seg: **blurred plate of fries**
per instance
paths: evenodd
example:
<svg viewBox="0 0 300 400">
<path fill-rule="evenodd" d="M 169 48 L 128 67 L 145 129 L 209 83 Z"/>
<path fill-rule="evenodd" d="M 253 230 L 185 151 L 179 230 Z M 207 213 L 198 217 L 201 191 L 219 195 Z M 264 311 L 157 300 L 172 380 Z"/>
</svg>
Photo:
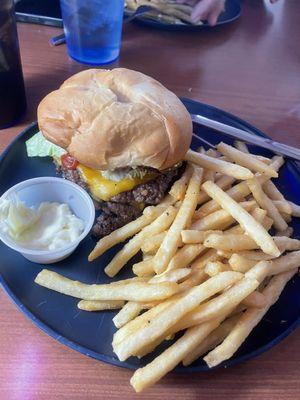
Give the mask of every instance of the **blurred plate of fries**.
<svg viewBox="0 0 300 400">
<path fill-rule="evenodd" d="M 125 0 L 125 16 L 131 16 L 137 8 L 144 5 L 153 7 L 154 10 L 135 18 L 135 22 L 154 28 L 159 29 L 181 31 L 197 31 L 205 29 L 213 29 L 206 21 L 200 22 L 197 24 L 193 24 L 190 19 L 190 15 L 192 10 L 191 6 L 183 4 L 179 4 L 172 0 Z M 241 6 L 237 0 L 226 1 L 225 10 L 219 16 L 216 26 L 224 25 L 234 21 L 240 17 L 241 13 Z"/>
<path fill-rule="evenodd" d="M 176 371 L 205 371 L 218 366 L 229 366 L 254 357 L 272 347 L 296 328 L 300 322 L 300 278 L 297 272 L 300 262 L 300 209 L 297 205 L 300 197 L 300 173 L 295 164 L 256 147 L 230 142 L 228 137 L 196 124 L 193 131 L 201 139 L 193 138 L 192 149 L 186 156 L 189 166 L 180 181 L 174 184 L 167 199 L 157 208 L 148 208 L 140 218 L 97 244 L 91 237 L 87 237 L 67 260 L 44 268 L 26 260 L 0 243 L 0 275 L 3 288 L 23 313 L 45 332 L 62 343 L 84 354 L 108 363 L 136 370 L 131 381 L 135 390 L 140 391 L 153 384 L 176 366 Z M 30 159 L 26 156 L 25 142 L 38 128 L 35 123 L 20 134 L 0 158 L 0 194 L 21 180 L 43 175 L 56 175 L 53 164 L 37 157 Z M 219 109 L 187 99 L 182 99 L 189 112 L 202 115 L 261 136 L 265 135 L 248 123 Z M 216 145 L 216 150 L 203 146 L 202 138 Z"/>
</svg>

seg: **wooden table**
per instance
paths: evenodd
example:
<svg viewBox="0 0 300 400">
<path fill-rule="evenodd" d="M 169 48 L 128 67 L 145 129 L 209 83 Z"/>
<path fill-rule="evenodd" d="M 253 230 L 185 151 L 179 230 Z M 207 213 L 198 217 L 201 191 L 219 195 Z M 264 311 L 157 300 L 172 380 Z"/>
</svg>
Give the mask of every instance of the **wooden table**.
<svg viewBox="0 0 300 400">
<path fill-rule="evenodd" d="M 298 0 L 279 1 L 275 6 L 264 6 L 260 0 L 245 0 L 243 4 L 243 14 L 240 20 L 229 26 L 201 33 L 169 33 L 132 25 L 125 28 L 120 59 L 113 65 L 137 69 L 158 79 L 177 94 L 211 104 L 242 117 L 274 138 L 293 145 L 300 146 L 300 82 L 299 78 L 300 62 L 299 34 L 300 4 Z M 21 314 L 1 290 L 0 297 L 0 397 L 7 400 L 98 399 L 138 399 L 128 383 L 132 372 L 90 359 L 67 348 L 45 335 Z M 272 400 L 300 398 L 299 368 L 300 364 L 300 332 L 297 331 L 271 350 L 257 358 L 235 367 L 207 373 L 181 374 L 171 374 L 139 397 L 145 399 L 255 399 Z M 74 62 L 67 57 L 65 46 L 50 48 L 48 44 L 49 38 L 61 31 L 54 28 L 20 24 L 18 28 L 27 90 L 28 112 L 25 120 L 17 126 L 0 132 L 0 151 L 27 125 L 36 119 L 36 107 L 42 97 L 55 88 L 68 76 L 87 67 Z"/>
</svg>

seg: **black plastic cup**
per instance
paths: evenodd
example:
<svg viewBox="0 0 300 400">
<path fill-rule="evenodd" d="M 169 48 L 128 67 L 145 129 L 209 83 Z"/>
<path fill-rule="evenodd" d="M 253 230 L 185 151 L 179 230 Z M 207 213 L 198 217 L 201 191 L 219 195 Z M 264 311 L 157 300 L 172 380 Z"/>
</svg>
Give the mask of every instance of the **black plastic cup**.
<svg viewBox="0 0 300 400">
<path fill-rule="evenodd" d="M 25 112 L 26 108 L 26 101 L 24 83 L 19 48 L 19 46 L 13 0 L 0 0 L 0 129 L 6 128 L 13 125 L 21 119 Z"/>
</svg>

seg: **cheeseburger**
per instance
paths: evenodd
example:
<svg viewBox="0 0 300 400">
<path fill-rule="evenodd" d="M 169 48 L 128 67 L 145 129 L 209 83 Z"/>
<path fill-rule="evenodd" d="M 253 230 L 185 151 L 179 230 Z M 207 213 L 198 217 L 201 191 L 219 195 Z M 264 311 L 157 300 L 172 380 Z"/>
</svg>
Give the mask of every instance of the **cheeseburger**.
<svg viewBox="0 0 300 400">
<path fill-rule="evenodd" d="M 38 106 L 38 123 L 41 132 L 27 142 L 28 155 L 51 155 L 55 162 L 58 172 L 65 178 L 78 184 L 88 191 L 95 201 L 95 207 L 102 210 L 91 232 L 98 237 L 105 235 L 136 218 L 145 206 L 158 204 L 166 194 L 174 180 L 179 177 L 184 167 L 182 161 L 191 143 L 192 131 L 192 123 L 188 112 L 177 96 L 168 90 L 157 81 L 139 72 L 121 68 L 110 70 L 91 69 L 79 73 L 66 80 L 59 89 L 46 96 Z M 41 153 L 41 148 L 49 150 Z"/>
</svg>

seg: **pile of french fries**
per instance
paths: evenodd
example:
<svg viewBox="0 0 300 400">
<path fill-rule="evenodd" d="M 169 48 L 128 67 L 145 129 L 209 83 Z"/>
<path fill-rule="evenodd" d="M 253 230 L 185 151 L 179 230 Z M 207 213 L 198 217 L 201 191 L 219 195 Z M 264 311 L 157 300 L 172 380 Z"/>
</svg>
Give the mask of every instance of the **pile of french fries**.
<svg viewBox="0 0 300 400">
<path fill-rule="evenodd" d="M 286 200 L 271 179 L 278 177 L 278 171 L 284 162 L 283 157 L 275 156 L 271 159 L 250 153 L 245 144 L 237 142 L 234 147 L 220 142 L 215 149 L 194 151 L 189 150 L 186 156 L 187 166 L 181 178 L 175 182 L 163 202 L 156 206 L 147 207 L 140 217 L 100 240 L 89 256 L 89 261 L 93 261 L 111 247 L 131 238 L 106 266 L 105 271 L 109 277 L 114 277 L 141 250 L 143 257 L 142 261 L 131 265 L 135 277 L 106 284 L 85 284 L 68 279 L 48 270 L 43 270 L 37 275 L 35 282 L 48 288 L 80 299 L 78 306 L 81 310 L 92 311 L 120 309 L 112 320 L 118 329 L 113 337 L 112 346 L 120 361 L 124 361 L 132 356 L 141 357 L 153 351 L 162 342 L 175 338 L 165 350 L 146 366 L 137 370 L 132 376 L 131 383 L 137 393 L 151 386 L 181 362 L 186 366 L 202 356 L 209 367 L 213 367 L 232 357 L 253 329 L 277 300 L 285 286 L 300 266 L 300 240 L 292 239 L 293 229 L 288 224 L 293 217 L 300 217 L 300 207 Z"/>
<path fill-rule="evenodd" d="M 175 1 L 169 0 L 126 0 L 125 5 L 126 9 L 132 11 L 136 11 L 138 7 L 143 6 L 150 6 L 158 12 L 150 11 L 145 14 L 146 17 L 152 19 L 162 22 L 170 24 L 180 24 L 187 23 L 192 24 L 191 18 L 192 6 L 184 4 L 179 4 Z M 202 24 L 201 22 L 198 24 Z"/>
</svg>

